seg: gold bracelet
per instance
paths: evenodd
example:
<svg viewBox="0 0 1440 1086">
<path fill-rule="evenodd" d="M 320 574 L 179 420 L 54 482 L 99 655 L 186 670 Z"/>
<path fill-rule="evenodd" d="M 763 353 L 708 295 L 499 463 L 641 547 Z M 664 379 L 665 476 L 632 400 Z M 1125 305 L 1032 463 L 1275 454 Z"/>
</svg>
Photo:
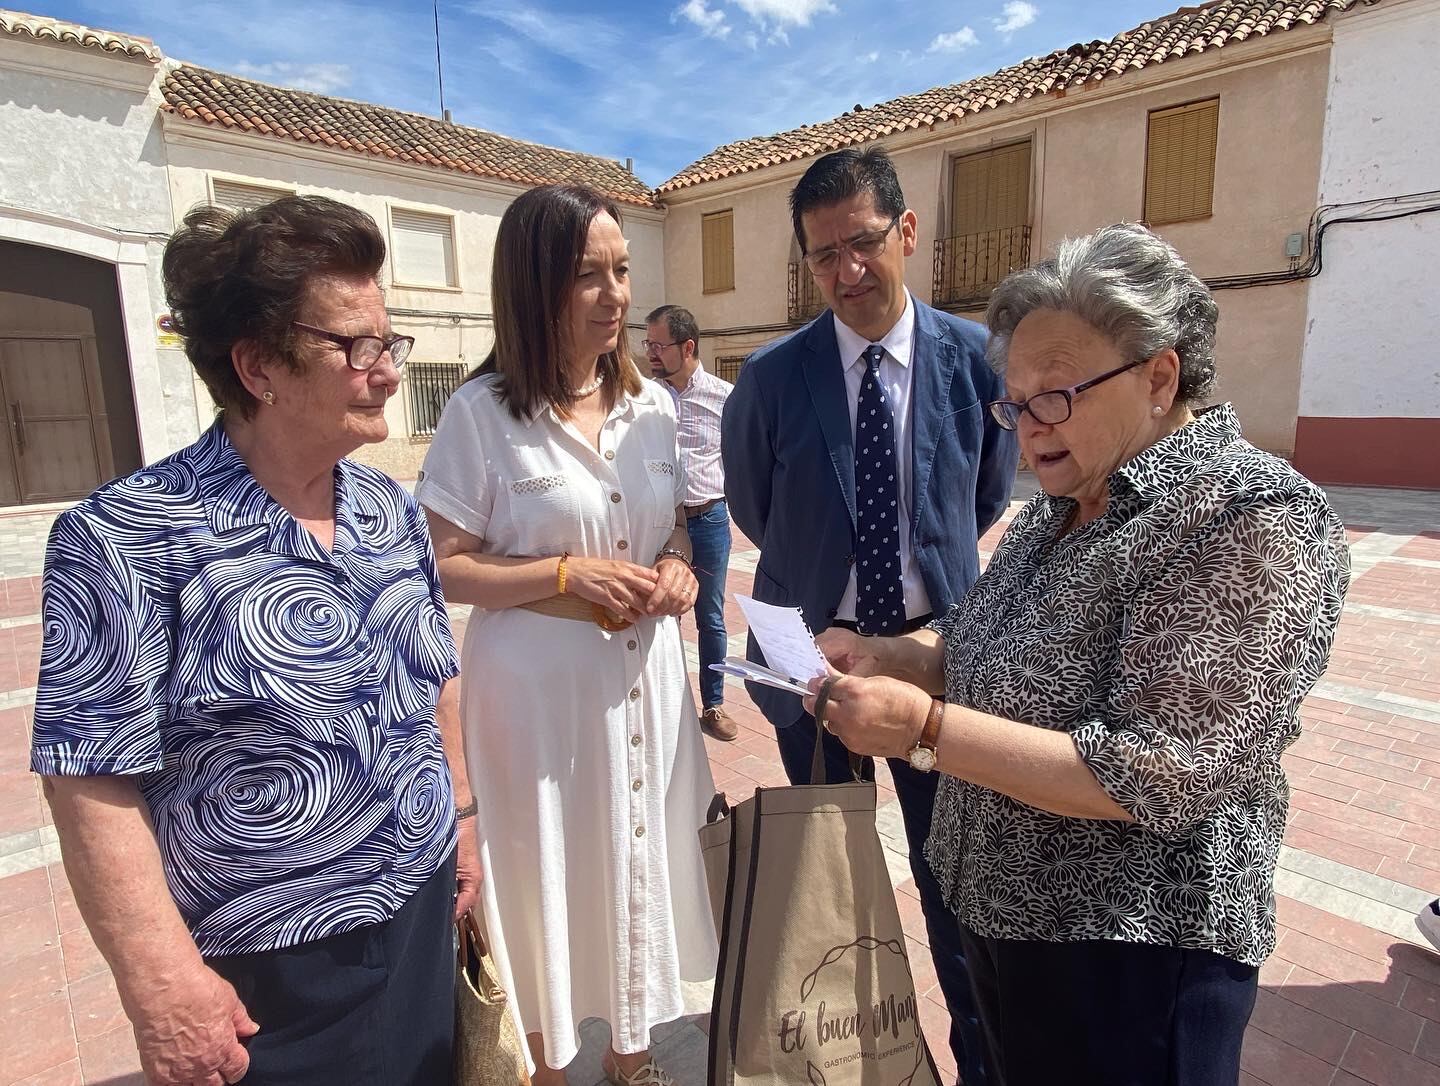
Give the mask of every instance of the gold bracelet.
<svg viewBox="0 0 1440 1086">
<path fill-rule="evenodd" d="M 570 556 L 569 552 L 565 552 L 561 557 L 558 564 L 557 573 L 557 595 L 564 595 L 567 591 L 567 563 Z"/>
</svg>

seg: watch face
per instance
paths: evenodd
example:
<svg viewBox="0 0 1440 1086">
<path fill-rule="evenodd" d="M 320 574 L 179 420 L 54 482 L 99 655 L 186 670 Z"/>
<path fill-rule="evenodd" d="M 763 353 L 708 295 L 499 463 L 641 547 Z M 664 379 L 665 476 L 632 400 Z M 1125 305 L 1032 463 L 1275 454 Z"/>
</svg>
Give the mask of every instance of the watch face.
<svg viewBox="0 0 1440 1086">
<path fill-rule="evenodd" d="M 917 746 L 909 752 L 909 763 L 913 769 L 922 772 L 928 772 L 934 769 L 936 762 L 935 751 L 923 746 Z"/>
</svg>

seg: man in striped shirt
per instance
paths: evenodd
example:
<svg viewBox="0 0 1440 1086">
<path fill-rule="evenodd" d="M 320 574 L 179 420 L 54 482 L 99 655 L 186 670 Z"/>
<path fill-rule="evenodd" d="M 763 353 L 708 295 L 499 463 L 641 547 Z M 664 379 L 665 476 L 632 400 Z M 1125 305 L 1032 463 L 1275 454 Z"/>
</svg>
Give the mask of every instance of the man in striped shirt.
<svg viewBox="0 0 1440 1086">
<path fill-rule="evenodd" d="M 724 478 L 720 447 L 722 410 L 733 385 L 704 370 L 698 354 L 699 329 L 691 312 L 678 305 L 663 305 L 647 316 L 647 339 L 643 342 L 654 379 L 664 382 L 674 398 L 677 415 L 677 440 L 687 487 L 685 501 L 688 533 L 692 544 L 693 569 L 700 586 L 694 609 L 699 638 L 702 729 L 717 740 L 732 741 L 737 737 L 737 726 L 724 710 L 724 678 L 709 667 L 727 656 L 724 604 L 731 537 L 730 522 L 724 496 Z"/>
</svg>

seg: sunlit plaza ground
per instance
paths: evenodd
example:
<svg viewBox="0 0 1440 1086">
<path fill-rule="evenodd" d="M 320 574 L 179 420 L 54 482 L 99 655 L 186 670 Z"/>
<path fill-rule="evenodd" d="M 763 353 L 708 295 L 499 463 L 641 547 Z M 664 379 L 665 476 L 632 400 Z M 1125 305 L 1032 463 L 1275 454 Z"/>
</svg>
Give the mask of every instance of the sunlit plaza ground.
<svg viewBox="0 0 1440 1086">
<path fill-rule="evenodd" d="M 1440 960 L 1413 928 L 1413 913 L 1440 892 L 1440 494 L 1336 488 L 1330 494 L 1349 528 L 1354 574 L 1330 669 L 1303 708 L 1304 735 L 1284 757 L 1292 788 L 1290 821 L 1276 882 L 1280 940 L 1266 966 L 1244 1053 L 1242 1083 L 1275 1086 L 1419 1086 L 1440 1081 Z M 0 1085 L 141 1084 L 135 1048 L 111 978 L 76 910 L 36 779 L 27 770 L 29 734 L 41 640 L 39 585 L 44 543 L 53 515 L 0 515 Z M 949 1024 L 927 953 L 919 902 L 909 877 L 898 807 L 882 776 L 880 822 L 921 997 L 923 1024 L 938 1064 L 951 1080 L 955 1069 L 945 1041 Z M 726 704 L 742 730 L 733 744 L 706 741 L 717 786 L 735 800 L 760 787 L 785 784 L 772 733 L 739 686 L 731 686 Z M 657 1032 L 655 1051 L 683 1086 L 700 1086 L 704 1079 L 705 1019 L 698 1014 Z M 593 1086 L 603 1080 L 598 1059 L 608 1037 L 602 1023 L 587 1024 L 585 1050 L 570 1070 L 571 1086 Z M 748 592 L 758 551 L 737 534 L 728 577 L 731 592 Z M 728 607 L 732 651 L 743 651 L 743 627 L 733 604 Z M 693 671 L 698 666 L 692 622 L 684 627 Z M 986 557 L 1004 529 L 1001 524 L 981 542 Z"/>
</svg>

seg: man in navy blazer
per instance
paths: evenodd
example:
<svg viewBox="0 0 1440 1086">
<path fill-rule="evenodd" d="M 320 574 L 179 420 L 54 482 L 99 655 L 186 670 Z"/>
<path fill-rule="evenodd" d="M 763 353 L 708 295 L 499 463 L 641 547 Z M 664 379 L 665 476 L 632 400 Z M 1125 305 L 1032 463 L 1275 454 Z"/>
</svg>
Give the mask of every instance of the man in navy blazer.
<svg viewBox="0 0 1440 1086">
<path fill-rule="evenodd" d="M 1013 434 L 997 426 L 985 406 L 1003 392 L 985 357 L 986 334 L 978 324 L 937 311 L 912 297 L 904 286 L 904 261 L 916 249 L 916 215 L 907 208 L 892 162 L 881 148 L 843 150 L 818 159 L 790 194 L 793 229 L 828 309 L 811 323 L 749 357 L 723 412 L 722 443 L 727 499 L 733 520 L 761 549 L 752 592 L 761 602 L 800 607 L 812 632 L 838 624 L 874 636 L 906 633 L 943 614 L 967 592 L 979 575 L 977 538 L 1000 518 L 1010 498 L 1018 454 Z M 890 766 L 902 811 L 937 974 L 952 1016 L 951 1046 L 966 1086 L 984 1081 L 982 1047 L 956 922 L 922 853 L 930 825 L 937 776 L 892 758 Z M 796 695 L 751 684 L 749 694 L 776 730 L 782 760 L 792 783 L 808 783 L 816 726 Z M 830 781 L 849 780 L 848 756 L 837 738 L 823 736 Z M 752 637 L 748 658 L 764 662 Z"/>
</svg>

